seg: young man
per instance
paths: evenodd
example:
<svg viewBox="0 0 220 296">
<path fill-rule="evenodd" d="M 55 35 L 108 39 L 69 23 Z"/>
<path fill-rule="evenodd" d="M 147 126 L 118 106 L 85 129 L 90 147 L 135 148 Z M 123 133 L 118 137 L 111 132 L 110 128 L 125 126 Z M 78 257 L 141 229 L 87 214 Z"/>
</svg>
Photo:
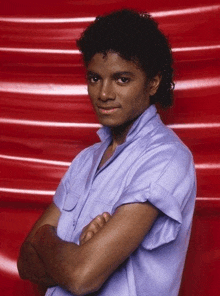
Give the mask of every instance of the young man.
<svg viewBox="0 0 220 296">
<path fill-rule="evenodd" d="M 56 191 L 53 202 L 34 227 L 22 247 L 18 263 L 18 267 L 21 277 L 47 287 L 46 296 L 82 295 L 93 293 L 100 296 L 122 295 L 177 296 L 189 240 L 196 192 L 194 166 L 191 153 L 171 130 L 162 123 L 156 110 L 155 102 L 164 107 L 172 105 L 173 82 L 172 77 L 172 56 L 167 40 L 149 15 L 127 10 L 121 10 L 96 19 L 85 31 L 77 43 L 82 53 L 87 71 L 88 89 L 92 104 L 100 122 L 103 126 L 98 133 L 102 141 L 84 150 L 75 158 Z"/>
</svg>

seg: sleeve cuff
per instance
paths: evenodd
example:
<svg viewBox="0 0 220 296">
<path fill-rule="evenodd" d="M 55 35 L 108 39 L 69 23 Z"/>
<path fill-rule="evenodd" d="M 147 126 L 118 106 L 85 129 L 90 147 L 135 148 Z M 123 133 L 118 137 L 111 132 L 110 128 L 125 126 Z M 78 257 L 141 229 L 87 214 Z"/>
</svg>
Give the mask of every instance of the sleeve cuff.
<svg viewBox="0 0 220 296">
<path fill-rule="evenodd" d="M 159 184 L 155 183 L 156 184 L 152 184 L 144 190 L 140 191 L 130 190 L 125 191 L 123 195 L 114 206 L 113 213 L 116 209 L 118 207 L 125 204 L 132 203 L 149 202 L 158 209 L 161 213 L 153 225 L 151 229 L 145 237 L 141 245 L 147 250 L 151 250 L 172 241 L 176 238 L 182 223 L 182 217 L 180 205 L 175 197 L 169 192 Z"/>
</svg>

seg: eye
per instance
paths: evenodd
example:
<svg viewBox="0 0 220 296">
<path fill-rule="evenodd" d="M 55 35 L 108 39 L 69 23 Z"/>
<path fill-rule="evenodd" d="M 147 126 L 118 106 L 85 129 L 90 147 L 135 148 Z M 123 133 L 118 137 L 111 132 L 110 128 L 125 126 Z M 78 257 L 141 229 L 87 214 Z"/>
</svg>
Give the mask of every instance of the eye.
<svg viewBox="0 0 220 296">
<path fill-rule="evenodd" d="M 87 79 L 88 82 L 93 84 L 98 82 L 100 79 L 101 78 L 97 75 L 89 75 L 88 74 Z"/>
<path fill-rule="evenodd" d="M 121 84 L 125 84 L 129 82 L 130 82 L 130 78 L 124 77 L 118 77 L 117 80 L 117 82 Z"/>
</svg>

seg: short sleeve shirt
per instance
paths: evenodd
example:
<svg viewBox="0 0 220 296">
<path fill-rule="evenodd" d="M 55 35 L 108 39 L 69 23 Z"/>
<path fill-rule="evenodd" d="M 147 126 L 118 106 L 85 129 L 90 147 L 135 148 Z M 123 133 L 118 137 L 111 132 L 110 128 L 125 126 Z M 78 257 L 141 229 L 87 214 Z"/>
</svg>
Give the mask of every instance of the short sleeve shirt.
<svg viewBox="0 0 220 296">
<path fill-rule="evenodd" d="M 114 213 L 118 206 L 129 203 L 149 202 L 159 210 L 158 217 L 140 245 L 130 256 L 107 280 L 99 290 L 91 295 L 104 296 L 177 296 L 179 290 L 190 233 L 196 193 L 195 169 L 191 152 L 181 141 L 176 134 L 162 123 L 155 106 L 151 105 L 134 123 L 129 132 L 125 142 L 117 147 L 112 157 L 98 170 L 99 164 L 104 153 L 112 140 L 110 129 L 103 126 L 98 132 L 101 141 L 81 152 L 73 161 L 58 187 L 54 197 L 54 202 L 61 212 L 57 232 L 61 239 L 79 244 L 79 237 L 83 228 L 96 216 L 105 212 Z M 73 295 L 57 286 L 48 289 L 46 296 L 62 296 Z"/>
</svg>

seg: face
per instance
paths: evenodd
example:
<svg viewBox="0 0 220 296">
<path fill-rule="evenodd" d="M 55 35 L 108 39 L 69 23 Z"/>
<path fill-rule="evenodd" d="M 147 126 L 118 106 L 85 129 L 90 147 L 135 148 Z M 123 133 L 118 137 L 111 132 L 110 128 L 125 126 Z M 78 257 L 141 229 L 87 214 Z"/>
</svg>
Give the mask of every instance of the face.
<svg viewBox="0 0 220 296">
<path fill-rule="evenodd" d="M 116 53 L 112 52 L 108 52 L 106 56 L 100 53 L 95 54 L 91 60 L 87 68 L 88 90 L 92 104 L 100 122 L 103 125 L 113 128 L 131 124 L 131 123 L 149 107 L 150 103 L 149 96 L 155 94 L 159 84 L 155 88 L 155 79 L 148 81 L 145 72 L 137 66 L 134 62 L 125 60 Z"/>
</svg>

